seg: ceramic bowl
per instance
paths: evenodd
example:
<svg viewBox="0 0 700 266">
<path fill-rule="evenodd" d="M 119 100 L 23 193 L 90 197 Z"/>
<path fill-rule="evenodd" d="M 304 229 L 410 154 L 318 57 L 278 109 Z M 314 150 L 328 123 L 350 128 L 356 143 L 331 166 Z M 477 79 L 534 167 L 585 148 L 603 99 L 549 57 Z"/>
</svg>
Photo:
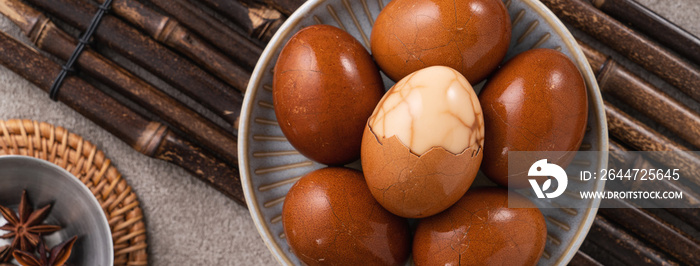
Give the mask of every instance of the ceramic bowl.
<svg viewBox="0 0 700 266">
<path fill-rule="evenodd" d="M 62 229 L 44 237 L 46 244 L 50 248 L 74 236 L 78 236 L 67 265 L 81 265 L 112 266 L 114 258 L 111 231 L 106 217 L 100 205 L 89 189 L 74 176 L 63 168 L 49 162 L 31 157 L 9 155 L 0 157 L 0 204 L 11 209 L 16 212 L 20 201 L 23 189 L 27 191 L 30 202 L 35 210 L 52 202 L 53 206 L 45 220 L 46 224 L 61 225 Z M 0 239 L 0 246 L 10 244 L 10 240 Z M 0 215 L 0 226 L 7 222 Z M 0 229 L 0 234 L 6 233 Z"/>
<path fill-rule="evenodd" d="M 351 34 L 367 48 L 373 22 L 388 0 L 309 0 L 289 17 L 266 47 L 252 75 L 245 95 L 239 128 L 239 163 L 242 182 L 248 207 L 258 230 L 269 249 L 279 262 L 286 265 L 297 265 L 301 263 L 290 250 L 284 236 L 281 215 L 284 197 L 295 181 L 308 172 L 324 167 L 299 154 L 284 137 L 275 119 L 272 97 L 272 82 L 274 65 L 283 46 L 294 33 L 304 27 L 316 24 L 327 24 L 341 28 Z M 506 0 L 506 4 L 513 25 L 511 42 L 505 61 L 523 51 L 534 48 L 547 48 L 556 49 L 567 55 L 578 67 L 586 83 L 589 101 L 588 127 L 581 150 L 597 151 L 589 158 L 584 158 L 592 168 L 597 170 L 607 167 L 607 129 L 602 99 L 595 78 L 585 57 L 573 37 L 555 15 L 537 0 Z M 538 265 L 564 265 L 573 257 L 593 222 L 600 200 L 590 200 L 585 208 L 576 209 L 566 208 L 541 208 L 547 222 L 548 234 L 545 251 Z M 578 183 L 570 182 L 569 189 L 602 191 L 604 182 L 599 180 L 594 182 Z M 475 184 L 491 185 L 483 175 L 478 175 Z M 383 75 L 386 90 L 395 83 Z M 481 89 L 482 83 L 474 86 L 477 91 Z M 349 167 L 360 166 L 357 161 Z"/>
</svg>

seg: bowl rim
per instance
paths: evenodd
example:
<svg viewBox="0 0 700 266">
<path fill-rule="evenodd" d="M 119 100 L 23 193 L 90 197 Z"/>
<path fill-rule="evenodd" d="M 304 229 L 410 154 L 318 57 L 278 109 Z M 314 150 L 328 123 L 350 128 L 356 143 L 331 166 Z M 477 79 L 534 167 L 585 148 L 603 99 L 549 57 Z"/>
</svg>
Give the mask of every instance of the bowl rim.
<svg viewBox="0 0 700 266">
<path fill-rule="evenodd" d="M 40 164 L 56 172 L 56 178 L 62 178 L 67 180 L 66 182 L 72 183 L 77 186 L 82 193 L 86 193 L 88 200 L 96 210 L 100 210 L 99 213 L 100 227 L 102 227 L 102 231 L 107 233 L 108 238 L 110 239 L 107 251 L 109 258 L 109 264 L 110 266 L 114 264 L 114 247 L 111 228 L 110 228 L 108 220 L 99 202 L 94 195 L 85 184 L 84 184 L 74 175 L 63 168 L 55 164 L 48 161 L 29 156 L 21 155 L 0 155 L 0 161 L 26 161 L 31 163 Z"/>
<path fill-rule="evenodd" d="M 283 265 L 292 265 L 292 263 L 277 244 L 273 242 L 274 237 L 264 220 L 258 217 L 264 217 L 258 205 L 251 181 L 250 168 L 248 154 L 249 145 L 248 140 L 250 133 L 251 114 L 253 107 L 253 98 L 259 87 L 264 73 L 263 67 L 267 65 L 274 55 L 275 51 L 283 44 L 282 39 L 286 37 L 293 28 L 297 26 L 309 11 L 329 0 L 308 0 L 293 13 L 280 27 L 268 43 L 260 57 L 251 75 L 243 101 L 239 123 L 238 136 L 238 149 L 239 171 L 246 204 L 258 232 L 261 236 L 265 244 L 277 261 Z M 581 71 L 587 87 L 587 93 L 593 100 L 589 106 L 599 118 L 598 129 L 595 133 L 600 141 L 597 146 L 591 148 L 603 153 L 597 162 L 601 169 L 607 168 L 608 148 L 608 137 L 607 122 L 601 93 L 597 81 L 588 61 L 572 34 L 550 9 L 538 0 L 519 0 L 530 7 L 550 25 L 552 29 L 560 35 L 563 42 L 571 52 L 576 61 L 575 63 Z M 574 235 L 574 241 L 570 242 L 566 248 L 566 253 L 556 261 L 554 265 L 565 265 L 572 259 L 583 242 L 591 227 L 602 199 L 593 199 L 589 204 L 584 214 L 585 218 Z M 595 185 L 594 190 L 599 191 L 605 187 L 605 180 L 599 180 Z"/>
</svg>

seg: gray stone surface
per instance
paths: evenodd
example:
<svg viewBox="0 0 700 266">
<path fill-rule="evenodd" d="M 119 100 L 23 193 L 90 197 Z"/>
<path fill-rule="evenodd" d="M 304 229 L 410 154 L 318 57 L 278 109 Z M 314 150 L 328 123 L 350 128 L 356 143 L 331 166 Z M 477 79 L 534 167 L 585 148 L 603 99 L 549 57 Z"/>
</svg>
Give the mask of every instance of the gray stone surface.
<svg viewBox="0 0 700 266">
<path fill-rule="evenodd" d="M 144 212 L 148 231 L 149 257 L 152 265 L 272 265 L 276 264 L 257 232 L 246 208 L 238 205 L 176 166 L 141 155 L 101 128 L 64 105 L 50 101 L 46 93 L 0 65 L 0 119 L 29 119 L 43 121 L 64 127 L 92 142 L 102 149 L 118 168 L 138 195 Z M 662 0 L 637 0 L 700 37 L 700 2 L 696 0 L 667 1 Z M 21 37 L 18 28 L 4 17 L 0 16 L 0 30 Z M 700 107 L 657 79 L 653 79 L 654 83 L 665 88 L 673 95 L 700 111 Z M 642 72 L 646 78 L 650 75 Z"/>
</svg>

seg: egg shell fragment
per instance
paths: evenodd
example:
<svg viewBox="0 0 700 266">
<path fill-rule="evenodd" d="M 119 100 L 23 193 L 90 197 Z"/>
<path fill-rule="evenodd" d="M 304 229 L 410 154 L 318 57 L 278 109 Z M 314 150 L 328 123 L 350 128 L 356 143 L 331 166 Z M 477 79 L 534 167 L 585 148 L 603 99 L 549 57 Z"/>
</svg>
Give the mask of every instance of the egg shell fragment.
<svg viewBox="0 0 700 266">
<path fill-rule="evenodd" d="M 470 148 L 456 155 L 440 147 L 434 148 L 419 156 L 413 153 L 395 136 L 379 141 L 368 126 L 364 134 L 362 148 L 362 164 L 366 179 L 373 197 L 389 211 L 397 215 L 409 218 L 421 218 L 430 216 L 440 212 L 452 205 L 469 189 L 478 171 L 483 156 L 483 152 Z"/>
</svg>

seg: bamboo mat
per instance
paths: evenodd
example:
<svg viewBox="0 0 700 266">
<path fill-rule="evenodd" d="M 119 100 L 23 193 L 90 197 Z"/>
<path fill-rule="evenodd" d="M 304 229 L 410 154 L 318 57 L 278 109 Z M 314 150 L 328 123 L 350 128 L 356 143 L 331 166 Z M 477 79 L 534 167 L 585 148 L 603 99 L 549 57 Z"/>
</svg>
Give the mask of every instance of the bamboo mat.
<svg viewBox="0 0 700 266">
<path fill-rule="evenodd" d="M 139 198 L 148 234 L 148 254 L 150 265 L 277 265 L 260 238 L 246 209 L 235 203 L 176 166 L 150 158 L 136 152 L 113 136 L 66 106 L 49 100 L 47 94 L 5 68 L 0 67 L 0 120 L 17 119 L 29 119 L 46 122 L 62 127 L 89 140 L 103 151 L 120 171 Z M 700 37 L 700 5 L 697 0 L 666 1 L 662 0 L 636 0 Z M 0 15 L 0 29 L 26 41 L 15 25 Z M 675 96 L 674 89 L 651 76 L 653 83 Z M 700 112 L 700 105 L 690 105 L 693 110 Z M 627 60 L 616 58 L 623 63 Z M 157 85 L 163 82 L 154 81 Z"/>
</svg>

